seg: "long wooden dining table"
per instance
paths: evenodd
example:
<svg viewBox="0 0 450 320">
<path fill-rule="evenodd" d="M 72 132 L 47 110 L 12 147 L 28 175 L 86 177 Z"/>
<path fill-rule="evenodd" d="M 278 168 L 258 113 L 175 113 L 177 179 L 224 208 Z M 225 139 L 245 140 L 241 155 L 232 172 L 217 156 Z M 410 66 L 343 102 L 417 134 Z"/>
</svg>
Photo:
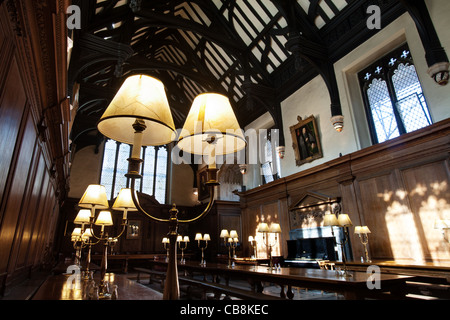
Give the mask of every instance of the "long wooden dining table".
<svg viewBox="0 0 450 320">
<path fill-rule="evenodd" d="M 178 272 L 182 275 L 192 275 L 196 273 L 203 274 L 205 282 L 209 274 L 211 282 L 219 282 L 223 279 L 227 285 L 230 279 L 242 279 L 247 280 L 250 285 L 250 290 L 257 292 L 262 292 L 264 288 L 264 283 L 269 283 L 279 285 L 281 289 L 280 293 L 280 297 L 292 299 L 294 295 L 292 289 L 294 287 L 322 290 L 328 292 L 334 292 L 342 294 L 345 299 L 363 299 L 367 298 L 384 299 L 404 299 L 406 294 L 406 281 L 414 279 L 414 276 L 366 272 L 354 271 L 348 271 L 349 276 L 340 275 L 334 270 L 305 268 L 285 267 L 277 269 L 270 269 L 269 267 L 260 265 L 236 265 L 229 268 L 227 264 L 217 263 L 209 263 L 205 266 L 201 266 L 199 262 L 193 261 L 188 261 L 183 264 L 178 263 Z M 165 261 L 157 260 L 153 260 L 149 261 L 151 268 L 163 269 L 167 264 Z"/>
<path fill-rule="evenodd" d="M 89 300 L 88 293 L 87 281 L 82 279 L 78 280 L 74 279 L 73 275 L 65 274 L 50 275 L 39 288 L 32 298 L 32 300 Z M 117 286 L 117 296 L 113 299 L 118 300 L 162 300 L 162 293 L 152 289 L 133 280 L 131 280 L 125 275 L 110 273 L 106 273 L 105 280 L 109 282 L 110 287 Z M 99 275 L 94 275 L 94 280 L 98 285 L 99 279 Z"/>
</svg>

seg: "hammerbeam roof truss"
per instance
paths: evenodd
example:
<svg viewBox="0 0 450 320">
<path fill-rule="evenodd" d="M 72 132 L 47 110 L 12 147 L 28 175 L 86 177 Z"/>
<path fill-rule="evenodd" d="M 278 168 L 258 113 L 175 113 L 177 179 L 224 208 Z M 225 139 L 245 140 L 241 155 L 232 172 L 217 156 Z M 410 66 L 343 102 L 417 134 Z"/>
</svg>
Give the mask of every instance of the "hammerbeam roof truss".
<svg viewBox="0 0 450 320">
<path fill-rule="evenodd" d="M 88 123 L 92 126 L 101 115 L 125 78 L 133 73 L 144 73 L 157 77 L 165 84 L 175 123 L 181 127 L 194 97 L 200 93 L 207 91 L 221 92 L 229 97 L 242 127 L 265 112 L 267 108 L 248 103 L 248 87 L 252 85 L 270 88 L 276 96 L 290 79 L 311 75 L 309 60 L 296 59 L 287 44 L 292 35 L 300 35 L 312 44 L 312 50 L 332 59 L 340 39 L 352 26 L 349 20 L 360 20 L 365 18 L 362 7 L 366 1 L 356 0 L 211 0 L 177 1 L 148 0 L 75 0 L 72 2 L 81 8 L 82 18 L 81 28 L 72 33 L 74 43 L 69 72 L 69 90 L 76 83 L 80 85 L 77 115 L 80 125 L 75 119 L 74 130 L 79 132 L 88 130 L 82 125 Z M 72 137 L 77 136 L 77 132 L 73 132 Z"/>
</svg>

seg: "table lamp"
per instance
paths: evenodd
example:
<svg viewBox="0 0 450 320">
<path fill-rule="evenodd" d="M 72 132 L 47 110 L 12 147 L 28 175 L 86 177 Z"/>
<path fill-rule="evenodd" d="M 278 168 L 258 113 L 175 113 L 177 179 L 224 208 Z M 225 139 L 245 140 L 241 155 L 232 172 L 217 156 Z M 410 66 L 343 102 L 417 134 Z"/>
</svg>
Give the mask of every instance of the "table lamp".
<svg viewBox="0 0 450 320">
<path fill-rule="evenodd" d="M 371 233 L 371 232 L 367 226 L 355 226 L 354 233 L 358 235 L 362 244 L 363 244 L 365 252 L 365 256 L 366 262 L 369 262 L 370 264 L 371 260 L 369 258 L 367 247 L 368 241 L 368 234 Z"/>
<path fill-rule="evenodd" d="M 200 219 L 210 211 L 214 200 L 214 187 L 219 184 L 217 178 L 217 169 L 215 163 L 215 156 L 239 151 L 246 146 L 244 135 L 238 124 L 228 99 L 224 95 L 204 93 L 195 98 L 178 140 L 178 147 L 185 152 L 204 155 L 208 155 L 207 181 L 206 185 L 210 190 L 210 200 L 203 212 L 193 219 L 185 220 L 178 219 L 178 211 L 174 203 L 171 210 L 169 219 L 161 218 L 153 216 L 150 210 L 146 210 L 140 205 L 135 192 L 135 180 L 142 177 L 140 168 L 142 161 L 140 157 L 141 147 L 149 145 L 155 146 L 164 145 L 176 139 L 176 132 L 163 83 L 158 79 L 144 75 L 134 75 L 127 78 L 100 119 L 97 126 L 99 131 L 107 137 L 117 141 L 132 144 L 132 153 L 128 161 L 128 171 L 126 175 L 130 180 L 131 196 L 138 211 L 155 221 L 168 223 L 170 243 L 169 256 L 163 299 L 179 299 L 179 288 L 176 255 L 177 246 L 176 242 L 178 223 L 189 223 Z"/>
</svg>

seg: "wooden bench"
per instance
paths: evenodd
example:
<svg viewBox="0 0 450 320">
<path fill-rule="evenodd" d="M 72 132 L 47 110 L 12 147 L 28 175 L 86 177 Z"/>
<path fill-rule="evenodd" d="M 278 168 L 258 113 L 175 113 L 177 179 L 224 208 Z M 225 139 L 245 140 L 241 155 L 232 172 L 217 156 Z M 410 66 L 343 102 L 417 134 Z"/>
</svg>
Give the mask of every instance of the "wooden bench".
<svg viewBox="0 0 450 320">
<path fill-rule="evenodd" d="M 201 299 L 207 299 L 207 293 L 213 293 L 215 299 L 220 299 L 222 294 L 224 294 L 226 299 L 230 299 L 230 297 L 233 297 L 246 300 L 284 300 L 283 298 L 264 294 L 263 293 L 255 292 L 248 290 L 212 282 L 208 282 L 191 278 L 179 276 L 180 283 L 186 284 L 192 286 L 201 290 Z M 187 291 L 189 295 L 189 288 Z"/>
<path fill-rule="evenodd" d="M 284 300 L 283 298 L 243 289 L 217 283 L 194 279 L 189 277 L 179 276 L 180 290 L 185 292 L 189 297 L 198 294 L 192 288 L 200 289 L 200 299 L 207 299 L 207 293 L 213 293 L 216 300 L 220 298 L 223 293 L 226 299 L 230 299 L 232 297 L 248 300 Z M 155 277 L 161 281 L 161 288 L 163 288 L 166 274 L 165 272 L 144 268 L 134 268 L 134 270 L 138 272 L 137 277 L 137 281 L 140 282 L 141 277 L 141 273 L 147 274 L 150 276 L 149 280 L 149 284 L 153 283 L 151 278 Z"/>
<path fill-rule="evenodd" d="M 155 279 L 159 280 L 161 284 L 161 288 L 164 288 L 164 281 L 166 276 L 166 272 L 160 271 L 144 268 L 139 268 L 137 267 L 133 269 L 138 272 L 137 273 L 137 282 L 141 283 L 140 282 L 141 278 L 141 273 L 150 275 L 149 276 L 149 280 L 148 284 L 152 284 L 154 279 Z"/>
</svg>

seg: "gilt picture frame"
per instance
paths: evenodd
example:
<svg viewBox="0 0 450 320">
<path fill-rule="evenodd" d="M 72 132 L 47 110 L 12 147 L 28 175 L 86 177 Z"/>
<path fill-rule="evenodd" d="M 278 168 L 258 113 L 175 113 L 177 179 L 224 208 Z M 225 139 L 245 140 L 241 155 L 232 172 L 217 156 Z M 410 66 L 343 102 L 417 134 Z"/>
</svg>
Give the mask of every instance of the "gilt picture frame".
<svg viewBox="0 0 450 320">
<path fill-rule="evenodd" d="M 295 158 L 297 166 L 314 161 L 315 160 L 323 157 L 322 149 L 320 141 L 320 137 L 318 131 L 316 122 L 315 117 L 312 115 L 307 118 L 303 120 L 300 116 L 297 117 L 298 123 L 290 127 L 291 134 L 293 143 L 292 144 L 294 151 Z"/>
</svg>

